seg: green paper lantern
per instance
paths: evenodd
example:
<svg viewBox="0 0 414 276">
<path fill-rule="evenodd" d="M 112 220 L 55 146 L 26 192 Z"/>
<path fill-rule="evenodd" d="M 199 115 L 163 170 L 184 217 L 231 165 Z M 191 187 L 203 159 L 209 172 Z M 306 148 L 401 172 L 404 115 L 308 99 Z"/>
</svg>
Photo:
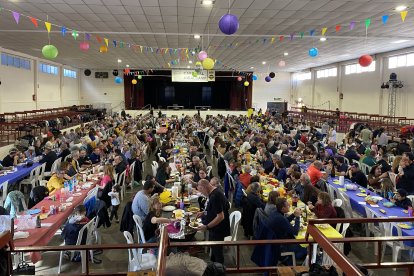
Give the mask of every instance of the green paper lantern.
<svg viewBox="0 0 414 276">
<path fill-rule="evenodd" d="M 197 77 L 198 75 L 199 74 L 195 71 L 193 71 L 192 74 L 193 77 Z"/>
<path fill-rule="evenodd" d="M 138 79 L 140 79 L 141 81 L 142 77 L 141 75 L 140 75 L 138 75 Z"/>
<path fill-rule="evenodd" d="M 49 59 L 53 59 L 57 57 L 58 53 L 58 49 L 53 45 L 52 45 L 48 44 L 50 45 L 45 45 L 42 49 L 42 53 L 45 58 Z"/>
</svg>

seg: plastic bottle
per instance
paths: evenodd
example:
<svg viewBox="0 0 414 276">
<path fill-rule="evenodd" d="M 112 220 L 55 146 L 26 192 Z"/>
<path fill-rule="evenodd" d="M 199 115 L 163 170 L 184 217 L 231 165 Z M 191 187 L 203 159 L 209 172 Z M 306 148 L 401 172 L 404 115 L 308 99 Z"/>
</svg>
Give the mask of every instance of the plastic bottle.
<svg viewBox="0 0 414 276">
<path fill-rule="evenodd" d="M 40 216 L 37 216 L 36 221 L 36 228 L 41 228 L 41 221 Z"/>
</svg>

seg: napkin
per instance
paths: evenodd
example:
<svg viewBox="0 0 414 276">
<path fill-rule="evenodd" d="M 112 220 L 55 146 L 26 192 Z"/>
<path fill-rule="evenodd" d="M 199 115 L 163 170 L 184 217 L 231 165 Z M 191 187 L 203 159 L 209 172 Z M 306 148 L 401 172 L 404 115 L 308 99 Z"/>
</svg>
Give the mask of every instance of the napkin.
<svg viewBox="0 0 414 276">
<path fill-rule="evenodd" d="M 358 204 L 362 205 L 366 205 L 366 202 L 358 202 Z"/>
<path fill-rule="evenodd" d="M 18 239 L 23 239 L 29 237 L 29 232 L 17 231 L 19 232 L 15 232 L 14 235 L 13 239 L 15 240 Z"/>
<path fill-rule="evenodd" d="M 369 206 L 374 207 L 378 207 L 380 206 L 376 204 L 372 204 Z"/>
<path fill-rule="evenodd" d="M 73 197 L 69 197 L 66 201 L 67 202 L 72 202 L 73 201 Z"/>
</svg>

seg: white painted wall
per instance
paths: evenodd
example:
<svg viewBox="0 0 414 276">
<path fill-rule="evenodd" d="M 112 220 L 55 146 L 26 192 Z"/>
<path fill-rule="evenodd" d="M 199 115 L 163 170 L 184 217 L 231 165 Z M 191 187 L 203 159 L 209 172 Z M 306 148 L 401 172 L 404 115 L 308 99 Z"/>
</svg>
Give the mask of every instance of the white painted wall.
<svg viewBox="0 0 414 276">
<path fill-rule="evenodd" d="M 19 111 L 23 111 L 72 105 L 79 104 L 79 78 L 75 79 L 66 77 L 63 77 L 63 67 L 75 71 L 80 75 L 77 69 L 68 67 L 48 60 L 41 59 L 21 53 L 1 48 L 0 52 L 9 54 L 31 60 L 31 70 L 22 69 L 11 66 L 0 65 L 0 113 Z M 40 62 L 50 64 L 58 67 L 59 75 L 46 74 L 38 71 L 38 65 Z M 36 100 L 33 100 L 33 95 L 36 95 Z"/>
<path fill-rule="evenodd" d="M 267 102 L 271 102 L 280 101 L 280 100 L 274 100 L 274 98 L 281 98 L 281 102 L 282 101 L 290 102 L 291 78 L 291 73 L 279 72 L 281 73 L 277 73 L 275 78 L 273 78 L 271 82 L 265 82 L 264 78 L 260 78 L 256 81 L 253 81 L 253 85 L 252 106 L 258 108 L 256 109 L 262 108 L 263 111 L 265 111 L 267 107 Z"/>
<path fill-rule="evenodd" d="M 92 104 L 96 105 L 105 104 L 111 104 L 112 108 L 115 108 L 114 111 L 117 111 L 123 108 L 124 104 L 120 104 L 124 101 L 124 83 L 116 84 L 112 75 L 112 72 L 108 71 L 109 75 L 109 79 L 99 79 L 95 78 L 95 71 L 92 71 L 92 74 L 89 76 L 85 76 L 81 71 L 80 78 L 80 91 L 81 99 L 80 97 L 81 104 Z M 108 70 L 97 70 L 103 72 Z"/>
</svg>

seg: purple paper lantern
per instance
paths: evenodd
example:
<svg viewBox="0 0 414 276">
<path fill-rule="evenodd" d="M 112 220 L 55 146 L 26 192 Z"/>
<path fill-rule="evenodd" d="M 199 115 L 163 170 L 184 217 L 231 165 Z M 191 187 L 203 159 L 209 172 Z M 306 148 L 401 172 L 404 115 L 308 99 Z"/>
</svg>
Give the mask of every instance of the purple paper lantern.
<svg viewBox="0 0 414 276">
<path fill-rule="evenodd" d="M 270 82 L 271 81 L 271 77 L 270 76 L 266 76 L 265 79 L 266 82 Z"/>
<path fill-rule="evenodd" d="M 232 14 L 224 14 L 219 21 L 219 27 L 220 29 L 224 34 L 231 35 L 237 32 L 237 31 L 239 27 L 239 22 L 237 16 L 236 16 Z"/>
<path fill-rule="evenodd" d="M 204 51 L 200 51 L 198 54 L 198 58 L 201 62 L 202 61 L 208 57 L 208 54 Z"/>
</svg>

